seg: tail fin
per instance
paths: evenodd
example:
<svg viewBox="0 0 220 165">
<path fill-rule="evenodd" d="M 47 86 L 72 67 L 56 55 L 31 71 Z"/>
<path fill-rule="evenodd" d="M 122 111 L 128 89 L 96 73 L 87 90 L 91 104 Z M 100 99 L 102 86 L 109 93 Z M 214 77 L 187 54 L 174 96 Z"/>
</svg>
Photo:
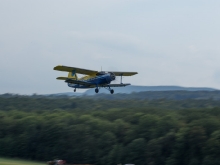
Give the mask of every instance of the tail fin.
<svg viewBox="0 0 220 165">
<path fill-rule="evenodd" d="M 75 71 L 71 71 L 73 72 L 69 72 L 68 77 L 70 78 L 74 78 L 72 79 L 78 80 L 77 73 L 76 75 Z"/>
</svg>

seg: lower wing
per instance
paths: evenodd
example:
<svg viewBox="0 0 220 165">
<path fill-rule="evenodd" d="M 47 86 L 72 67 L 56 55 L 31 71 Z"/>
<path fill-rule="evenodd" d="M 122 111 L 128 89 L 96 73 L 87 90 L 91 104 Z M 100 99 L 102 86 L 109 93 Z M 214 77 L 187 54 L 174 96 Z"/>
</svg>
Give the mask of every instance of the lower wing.
<svg viewBox="0 0 220 165">
<path fill-rule="evenodd" d="M 100 85 L 98 86 L 105 87 L 124 87 L 132 84 L 127 84 L 129 83 L 125 84 L 112 84 Z"/>
<path fill-rule="evenodd" d="M 66 77 L 57 77 L 58 80 L 65 80 L 65 82 L 70 83 L 76 84 L 83 85 L 90 87 L 94 86 L 95 88 L 95 84 L 89 83 L 90 82 L 81 81 L 73 79 Z M 125 84 L 96 84 L 100 87 L 124 87 L 132 84 L 127 83 Z"/>
<path fill-rule="evenodd" d="M 65 82 L 70 83 L 82 85 L 89 86 L 95 85 L 88 82 L 76 80 L 66 77 L 57 77 L 58 80 L 65 80 Z"/>
</svg>

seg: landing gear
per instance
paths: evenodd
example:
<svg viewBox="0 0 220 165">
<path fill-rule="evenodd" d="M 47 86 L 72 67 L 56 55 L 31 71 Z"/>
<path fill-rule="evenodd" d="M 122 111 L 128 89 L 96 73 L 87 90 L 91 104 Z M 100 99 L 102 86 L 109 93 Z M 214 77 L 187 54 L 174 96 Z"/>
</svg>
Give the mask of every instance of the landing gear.
<svg viewBox="0 0 220 165">
<path fill-rule="evenodd" d="M 76 88 L 75 87 L 74 92 L 76 92 Z"/>
<path fill-rule="evenodd" d="M 105 88 L 110 91 L 111 94 L 115 93 L 114 92 L 114 90 L 110 88 L 110 86 L 106 87 Z"/>
<path fill-rule="evenodd" d="M 108 86 L 104 86 L 102 87 L 106 89 L 109 90 L 109 91 L 112 95 L 114 92 L 114 90 L 110 88 L 109 84 Z M 99 93 L 99 90 L 101 87 L 96 87 L 95 90 L 96 93 Z"/>
<path fill-rule="evenodd" d="M 95 92 L 98 93 L 99 91 L 98 87 L 97 89 L 96 87 Z"/>
</svg>

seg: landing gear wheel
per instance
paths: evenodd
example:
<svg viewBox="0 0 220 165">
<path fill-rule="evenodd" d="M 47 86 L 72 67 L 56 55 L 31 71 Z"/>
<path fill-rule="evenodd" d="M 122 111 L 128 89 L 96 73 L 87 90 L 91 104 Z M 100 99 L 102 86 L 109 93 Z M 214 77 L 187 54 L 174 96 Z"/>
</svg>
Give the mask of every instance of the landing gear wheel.
<svg viewBox="0 0 220 165">
<path fill-rule="evenodd" d="M 74 89 L 74 92 L 76 92 L 76 89 Z"/>
<path fill-rule="evenodd" d="M 113 88 L 112 90 L 111 88 L 110 93 L 113 94 L 114 92 Z"/>
<path fill-rule="evenodd" d="M 97 89 L 96 87 L 95 92 L 98 93 L 99 91 L 98 87 Z"/>
</svg>

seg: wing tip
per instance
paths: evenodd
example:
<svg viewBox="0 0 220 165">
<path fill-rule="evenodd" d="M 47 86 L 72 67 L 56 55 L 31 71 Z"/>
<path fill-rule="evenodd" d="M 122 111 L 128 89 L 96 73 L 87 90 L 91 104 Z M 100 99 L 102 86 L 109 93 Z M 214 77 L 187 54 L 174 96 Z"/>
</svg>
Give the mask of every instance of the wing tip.
<svg viewBox="0 0 220 165">
<path fill-rule="evenodd" d="M 64 66 L 62 65 L 58 65 L 54 67 L 53 70 L 58 70 L 58 68 Z"/>
</svg>

